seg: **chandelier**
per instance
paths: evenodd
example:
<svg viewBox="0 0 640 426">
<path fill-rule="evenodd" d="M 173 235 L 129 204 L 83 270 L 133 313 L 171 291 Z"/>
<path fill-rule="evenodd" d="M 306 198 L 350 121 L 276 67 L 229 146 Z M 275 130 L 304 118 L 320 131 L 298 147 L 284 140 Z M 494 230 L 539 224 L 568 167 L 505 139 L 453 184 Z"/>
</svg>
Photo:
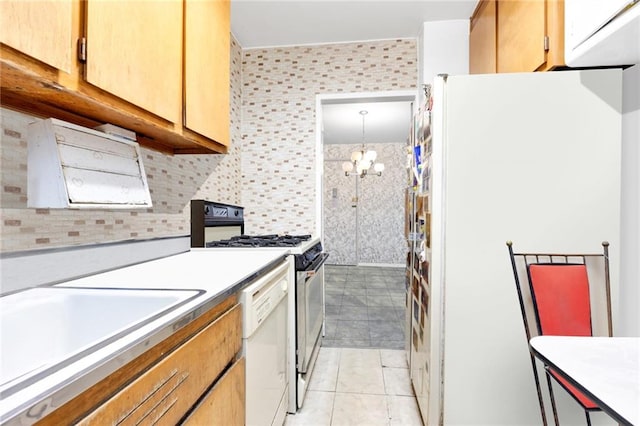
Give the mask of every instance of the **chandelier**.
<svg viewBox="0 0 640 426">
<path fill-rule="evenodd" d="M 347 161 L 342 164 L 342 169 L 345 173 L 345 176 L 359 175 L 362 179 L 368 174 L 371 167 L 373 164 L 374 172 L 377 176 L 381 176 L 384 169 L 384 163 L 375 163 L 377 156 L 376 150 L 365 150 L 365 117 L 369 111 L 363 110 L 358 113 L 362 116 L 362 146 L 361 150 L 352 152 L 351 157 L 351 161 Z"/>
</svg>

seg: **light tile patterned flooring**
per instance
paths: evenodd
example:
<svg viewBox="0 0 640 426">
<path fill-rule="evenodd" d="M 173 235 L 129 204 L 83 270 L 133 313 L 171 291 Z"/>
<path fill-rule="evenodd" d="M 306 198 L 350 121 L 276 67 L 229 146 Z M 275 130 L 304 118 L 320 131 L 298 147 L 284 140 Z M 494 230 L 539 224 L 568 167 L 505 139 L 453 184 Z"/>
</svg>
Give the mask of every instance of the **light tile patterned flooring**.
<svg viewBox="0 0 640 426">
<path fill-rule="evenodd" d="M 329 347 L 351 347 L 397 349 L 405 349 L 404 337 L 405 305 L 406 296 L 404 268 L 382 267 L 325 265 L 325 308 L 326 312 L 325 333 L 322 346 Z"/>
<path fill-rule="evenodd" d="M 411 384 L 404 346 L 405 296 L 405 270 L 399 268 L 326 265 L 325 270 L 325 282 L 326 322 L 325 334 L 303 407 L 296 415 L 287 415 L 286 426 L 333 426 L 350 425 L 423 426 Z"/>
<path fill-rule="evenodd" d="M 337 348 L 321 347 L 303 406 L 296 415 L 287 415 L 285 426 L 346 426 L 359 425 L 374 426 L 378 425 L 393 426 L 423 426 L 411 386 L 405 351 L 401 350 L 346 348 Z"/>
</svg>

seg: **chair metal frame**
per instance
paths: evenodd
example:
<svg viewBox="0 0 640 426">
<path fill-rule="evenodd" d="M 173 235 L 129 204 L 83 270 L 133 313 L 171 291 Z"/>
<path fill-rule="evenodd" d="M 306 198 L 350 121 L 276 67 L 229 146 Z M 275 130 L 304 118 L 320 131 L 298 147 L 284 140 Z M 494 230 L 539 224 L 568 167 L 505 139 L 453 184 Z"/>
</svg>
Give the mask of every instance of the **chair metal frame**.
<svg viewBox="0 0 640 426">
<path fill-rule="evenodd" d="M 609 255 L 609 245 L 607 241 L 602 242 L 603 253 L 591 254 L 523 253 L 514 253 L 512 241 L 506 241 L 513 271 L 522 316 L 527 340 L 527 344 L 534 336 L 542 334 L 539 315 L 535 300 L 529 269 L 529 265 L 538 264 L 580 264 L 587 265 L 587 259 L 599 257 L 603 259 L 606 298 L 607 322 L 607 330 L 609 338 L 613 335 L 612 324 Z M 585 407 L 574 394 L 549 371 L 549 367 L 545 365 L 546 379 L 549 392 L 555 425 L 559 426 L 558 416 L 550 376 L 585 410 L 587 425 L 591 425 L 589 413 L 593 411 L 600 411 L 599 407 L 593 408 Z M 532 309 L 535 316 L 537 334 L 533 336 L 528 317 L 527 308 L 518 270 L 518 264 L 525 266 L 529 294 L 532 298 Z M 530 356 L 543 424 L 547 426 L 545 409 L 535 357 L 530 349 Z M 593 284 L 589 282 L 589 288 Z"/>
</svg>

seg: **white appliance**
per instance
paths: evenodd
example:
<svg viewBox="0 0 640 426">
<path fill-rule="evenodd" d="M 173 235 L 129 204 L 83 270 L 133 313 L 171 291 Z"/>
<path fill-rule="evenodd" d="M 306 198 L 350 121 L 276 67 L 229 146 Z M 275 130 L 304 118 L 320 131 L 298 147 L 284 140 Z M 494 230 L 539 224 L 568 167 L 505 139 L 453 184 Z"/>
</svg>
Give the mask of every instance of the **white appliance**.
<svg viewBox="0 0 640 426">
<path fill-rule="evenodd" d="M 615 307 L 619 252 L 622 72 L 618 69 L 600 70 L 437 77 L 432 87 L 431 110 L 423 115 L 424 127 L 419 131 L 421 168 L 415 170 L 419 195 L 427 202 L 424 238 L 414 243 L 424 247 L 422 261 L 429 272 L 426 283 L 414 288 L 419 279 L 413 276 L 409 296 L 412 301 L 410 359 L 412 381 L 424 422 L 429 425 L 542 425 L 526 338 L 506 244 L 507 239 L 528 252 L 596 252 L 604 239 L 611 243 L 611 272 Z M 584 424 L 584 413 L 571 399 L 559 397 L 559 416 L 562 424 Z"/>
<path fill-rule="evenodd" d="M 575 67 L 618 65 L 628 65 L 640 63 L 640 0 L 565 0 L 565 61 L 568 66 Z"/>
<path fill-rule="evenodd" d="M 288 404 L 288 335 L 287 295 L 291 289 L 290 274 L 291 263 L 287 260 L 270 272 L 241 291 L 240 300 L 243 306 L 243 349 L 246 360 L 246 426 L 260 426 L 283 425 L 286 417 Z"/>
</svg>

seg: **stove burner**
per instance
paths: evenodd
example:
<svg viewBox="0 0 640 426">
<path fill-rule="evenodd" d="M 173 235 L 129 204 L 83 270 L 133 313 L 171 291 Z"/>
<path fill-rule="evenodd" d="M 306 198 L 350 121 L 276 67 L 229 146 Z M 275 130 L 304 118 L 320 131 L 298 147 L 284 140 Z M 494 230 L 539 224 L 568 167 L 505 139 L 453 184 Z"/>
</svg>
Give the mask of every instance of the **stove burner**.
<svg viewBox="0 0 640 426">
<path fill-rule="evenodd" d="M 294 247 L 300 245 L 301 243 L 310 239 L 312 235 L 283 235 L 272 234 L 268 235 L 242 235 L 229 238 L 231 239 L 207 242 L 205 246 L 209 248 L 214 247 Z"/>
</svg>

